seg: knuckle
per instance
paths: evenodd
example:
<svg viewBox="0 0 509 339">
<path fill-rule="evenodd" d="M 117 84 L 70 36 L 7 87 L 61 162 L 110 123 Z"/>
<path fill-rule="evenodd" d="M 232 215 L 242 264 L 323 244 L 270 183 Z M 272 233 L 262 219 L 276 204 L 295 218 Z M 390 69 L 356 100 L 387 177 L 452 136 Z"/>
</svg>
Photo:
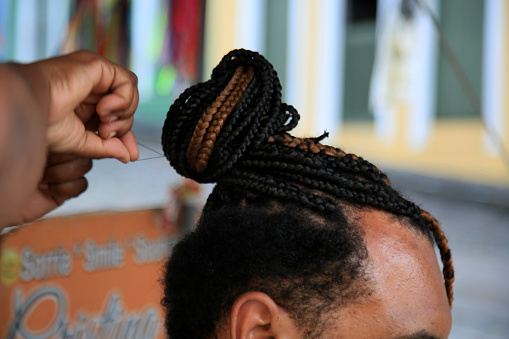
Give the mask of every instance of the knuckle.
<svg viewBox="0 0 509 339">
<path fill-rule="evenodd" d="M 77 197 L 85 191 L 88 187 L 88 182 L 86 178 L 82 177 L 78 179 L 71 182 L 66 183 L 58 185 L 59 186 L 56 193 L 56 197 L 63 202 L 66 200 Z"/>
<path fill-rule="evenodd" d="M 83 177 L 84 178 L 79 179 L 77 184 L 77 188 L 74 196 L 72 197 L 76 197 L 83 193 L 88 187 L 88 183 L 87 179 Z"/>
<path fill-rule="evenodd" d="M 89 50 L 79 50 L 73 53 L 73 54 L 83 62 L 89 63 L 93 63 L 93 61 L 98 60 L 100 60 L 102 57 L 96 53 L 93 52 Z"/>
<path fill-rule="evenodd" d="M 129 74 L 134 85 L 137 86 L 138 84 L 138 78 L 136 74 L 134 72 L 130 71 L 129 70 Z"/>
<path fill-rule="evenodd" d="M 80 162 L 81 172 L 84 174 L 88 172 L 92 169 L 93 165 L 93 163 L 91 159 L 89 158 L 80 158 Z"/>
</svg>

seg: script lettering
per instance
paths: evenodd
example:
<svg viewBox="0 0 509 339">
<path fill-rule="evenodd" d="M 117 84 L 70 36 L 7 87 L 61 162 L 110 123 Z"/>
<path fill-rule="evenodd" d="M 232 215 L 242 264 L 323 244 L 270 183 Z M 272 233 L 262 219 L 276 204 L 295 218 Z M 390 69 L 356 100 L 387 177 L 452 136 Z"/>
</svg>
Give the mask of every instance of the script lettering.
<svg viewBox="0 0 509 339">
<path fill-rule="evenodd" d="M 15 317 L 8 333 L 7 339 L 21 338 L 26 339 L 89 339 L 93 338 L 102 339 L 126 339 L 143 338 L 147 339 L 156 338 L 160 327 L 160 322 L 157 311 L 151 307 L 139 312 L 127 312 L 122 305 L 120 297 L 116 294 L 112 294 L 107 301 L 106 306 L 102 315 L 81 313 L 77 315 L 76 324 L 70 324 L 67 312 L 67 301 L 63 294 L 57 287 L 48 287 L 39 290 L 24 299 L 20 290 L 15 292 L 14 313 Z M 30 329 L 27 325 L 27 319 L 31 313 L 36 311 L 39 304 L 46 299 L 52 299 L 58 311 L 56 317 L 52 318 L 52 323 L 46 325 L 43 332 Z"/>
</svg>

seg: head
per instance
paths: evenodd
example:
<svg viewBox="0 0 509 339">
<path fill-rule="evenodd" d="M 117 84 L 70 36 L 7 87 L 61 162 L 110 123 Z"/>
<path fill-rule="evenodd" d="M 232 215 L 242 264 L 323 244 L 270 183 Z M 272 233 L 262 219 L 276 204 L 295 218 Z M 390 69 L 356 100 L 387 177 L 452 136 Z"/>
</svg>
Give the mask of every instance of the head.
<svg viewBox="0 0 509 339">
<path fill-rule="evenodd" d="M 163 131 L 163 148 L 170 162 L 180 174 L 200 182 L 217 182 L 206 204 L 197 227 L 174 248 L 163 278 L 165 294 L 163 304 L 167 309 L 166 326 L 171 338 L 353 338 L 429 338 L 446 338 L 450 330 L 453 272 L 447 241 L 435 219 L 392 188 L 388 179 L 378 168 L 361 158 L 321 143 L 322 138 L 296 138 L 288 133 L 298 123 L 298 113 L 294 108 L 281 102 L 281 89 L 277 75 L 270 64 L 259 54 L 243 50 L 229 52 L 213 71 L 211 80 L 189 88 L 171 106 Z M 440 249 L 444 275 L 440 271 L 434 248 L 435 242 Z"/>
</svg>

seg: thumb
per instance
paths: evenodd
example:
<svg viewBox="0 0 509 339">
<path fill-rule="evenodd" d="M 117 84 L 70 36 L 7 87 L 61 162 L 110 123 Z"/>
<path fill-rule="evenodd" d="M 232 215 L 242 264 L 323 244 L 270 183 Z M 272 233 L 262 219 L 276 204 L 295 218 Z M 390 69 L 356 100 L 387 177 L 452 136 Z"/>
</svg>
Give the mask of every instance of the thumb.
<svg viewBox="0 0 509 339">
<path fill-rule="evenodd" d="M 81 156 L 99 159 L 102 158 L 115 158 L 124 163 L 128 163 L 131 159 L 129 150 L 123 142 L 119 138 L 115 137 L 104 139 L 99 136 L 96 133 L 86 130 L 84 141 L 79 149 L 77 153 Z"/>
</svg>

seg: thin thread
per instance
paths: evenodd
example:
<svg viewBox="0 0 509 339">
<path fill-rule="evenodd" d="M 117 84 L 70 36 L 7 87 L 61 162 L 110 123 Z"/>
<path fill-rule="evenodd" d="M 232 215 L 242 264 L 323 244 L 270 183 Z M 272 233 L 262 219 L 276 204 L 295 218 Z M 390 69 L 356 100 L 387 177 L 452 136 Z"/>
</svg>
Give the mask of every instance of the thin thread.
<svg viewBox="0 0 509 339">
<path fill-rule="evenodd" d="M 138 141 L 137 142 L 138 145 L 143 147 L 163 157 L 165 156 L 161 153 L 147 146 L 142 144 Z"/>
<path fill-rule="evenodd" d="M 137 162 L 149 160 L 164 158 L 164 155 L 162 156 L 153 157 L 141 159 L 134 161 Z"/>
<path fill-rule="evenodd" d="M 234 144 L 228 145 L 221 147 L 217 147 L 211 148 L 203 147 L 202 149 L 195 151 L 191 152 L 173 153 L 168 155 L 168 157 L 173 156 L 177 156 L 191 154 L 196 153 L 194 154 L 201 153 L 206 150 L 211 150 L 211 151 L 224 149 L 239 146 L 243 144 L 238 143 L 240 144 Z M 143 147 L 148 149 L 157 154 L 159 154 L 159 156 L 141 159 L 137 160 L 136 162 L 142 161 L 149 160 L 157 159 L 166 157 L 166 156 L 159 153 L 137 142 L 138 144 L 139 145 Z"/>
<path fill-rule="evenodd" d="M 441 50 L 456 78 L 463 90 L 486 132 L 496 147 L 499 147 L 500 156 L 509 174 L 509 152 L 506 147 L 502 138 L 497 131 L 489 127 L 483 117 L 480 98 L 469 79 L 459 60 L 454 52 L 443 31 L 438 19 L 425 1 L 416 0 L 417 4 L 421 5 L 422 8 L 428 12 L 439 35 L 440 45 Z"/>
</svg>

